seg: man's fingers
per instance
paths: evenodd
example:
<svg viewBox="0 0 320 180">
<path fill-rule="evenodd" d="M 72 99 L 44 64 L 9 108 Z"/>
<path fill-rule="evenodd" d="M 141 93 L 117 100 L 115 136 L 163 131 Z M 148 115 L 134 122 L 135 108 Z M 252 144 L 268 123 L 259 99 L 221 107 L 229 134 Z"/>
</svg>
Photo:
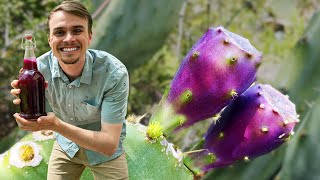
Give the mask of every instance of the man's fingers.
<svg viewBox="0 0 320 180">
<path fill-rule="evenodd" d="M 21 89 L 11 89 L 10 93 L 15 96 L 17 96 L 21 93 Z"/>
<path fill-rule="evenodd" d="M 31 126 L 29 127 L 35 126 L 33 125 L 38 123 L 34 120 L 27 120 L 23 118 L 18 114 L 20 113 L 16 113 L 13 115 L 17 122 L 18 122 L 23 126 Z"/>
<path fill-rule="evenodd" d="M 19 89 L 11 89 L 10 93 L 15 96 L 16 96 L 16 99 L 13 100 L 13 104 L 18 105 L 21 103 L 21 99 L 17 96 L 20 94 L 21 90 Z"/>
<path fill-rule="evenodd" d="M 21 99 L 19 98 L 17 98 L 13 100 L 13 104 L 18 105 L 21 103 Z"/>
<path fill-rule="evenodd" d="M 20 128 L 23 128 L 25 126 L 24 121 L 19 115 L 20 114 L 16 113 L 14 114 L 13 115 L 13 116 L 16 120 L 17 123 Z"/>
<path fill-rule="evenodd" d="M 11 82 L 11 86 L 14 88 L 18 88 L 18 82 L 20 81 L 16 80 L 14 80 Z"/>
<path fill-rule="evenodd" d="M 22 67 L 19 71 L 20 75 L 22 73 L 23 69 Z"/>
<path fill-rule="evenodd" d="M 16 121 L 19 127 L 22 127 L 22 124 L 17 121 Z"/>
<path fill-rule="evenodd" d="M 47 123 L 51 124 L 52 123 L 52 119 L 56 118 L 55 117 L 55 114 L 51 112 L 48 112 L 46 116 L 42 116 L 37 119 L 38 123 Z"/>
</svg>

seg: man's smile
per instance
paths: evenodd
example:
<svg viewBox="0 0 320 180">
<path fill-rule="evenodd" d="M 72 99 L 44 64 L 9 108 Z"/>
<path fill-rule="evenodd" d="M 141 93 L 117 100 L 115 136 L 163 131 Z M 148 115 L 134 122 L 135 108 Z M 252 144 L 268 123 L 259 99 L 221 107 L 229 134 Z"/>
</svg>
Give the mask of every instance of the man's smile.
<svg viewBox="0 0 320 180">
<path fill-rule="evenodd" d="M 59 48 L 60 51 L 66 52 L 70 52 L 75 51 L 79 49 L 79 47 L 67 47 L 69 48 L 65 47 L 63 48 Z"/>
</svg>

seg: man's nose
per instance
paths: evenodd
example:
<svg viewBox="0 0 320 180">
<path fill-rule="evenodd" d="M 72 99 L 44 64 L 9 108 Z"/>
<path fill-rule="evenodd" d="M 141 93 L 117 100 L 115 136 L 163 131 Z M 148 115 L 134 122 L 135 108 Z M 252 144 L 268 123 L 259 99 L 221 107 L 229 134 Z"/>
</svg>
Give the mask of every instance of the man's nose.
<svg viewBox="0 0 320 180">
<path fill-rule="evenodd" d="M 72 33 L 67 33 L 65 38 L 64 41 L 67 42 L 71 42 L 75 41 L 74 36 L 73 37 Z"/>
</svg>

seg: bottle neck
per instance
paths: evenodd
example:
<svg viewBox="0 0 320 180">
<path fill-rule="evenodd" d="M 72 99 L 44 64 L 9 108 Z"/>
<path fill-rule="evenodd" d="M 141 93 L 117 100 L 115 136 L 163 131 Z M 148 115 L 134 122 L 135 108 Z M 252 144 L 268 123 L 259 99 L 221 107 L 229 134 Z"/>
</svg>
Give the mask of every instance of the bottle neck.
<svg viewBox="0 0 320 180">
<path fill-rule="evenodd" d="M 24 61 L 23 65 L 23 69 L 36 70 L 37 70 L 37 66 L 35 54 L 34 55 L 34 50 L 31 48 L 27 47 L 25 50 Z"/>
</svg>

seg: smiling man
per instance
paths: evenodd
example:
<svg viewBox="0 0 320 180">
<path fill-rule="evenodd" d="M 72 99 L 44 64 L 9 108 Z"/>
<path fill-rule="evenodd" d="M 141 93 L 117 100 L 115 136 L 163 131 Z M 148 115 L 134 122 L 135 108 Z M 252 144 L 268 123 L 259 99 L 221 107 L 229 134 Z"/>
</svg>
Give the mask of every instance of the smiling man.
<svg viewBox="0 0 320 180">
<path fill-rule="evenodd" d="M 56 139 L 49 162 L 48 171 L 48 179 L 51 180 L 79 179 L 85 167 L 90 168 L 96 180 L 97 179 L 128 179 L 128 172 L 126 159 L 122 144 L 126 134 L 126 129 L 125 118 L 127 110 L 128 89 L 129 81 L 128 73 L 125 67 L 117 58 L 106 52 L 90 49 L 88 49 L 92 39 L 92 19 L 86 8 L 78 1 L 71 0 L 62 2 L 59 6 L 52 10 L 48 17 L 47 23 L 49 31 L 48 40 L 51 50 L 38 58 L 37 61 L 39 71 L 43 74 L 47 82 L 46 95 L 48 116 L 42 116 L 35 121 L 29 121 L 20 117 L 17 112 L 14 116 L 21 129 L 30 131 L 47 130 L 54 130 Z M 13 88 L 10 92 L 15 96 L 19 95 L 18 81 L 14 80 L 11 84 Z M 13 101 L 17 105 L 22 101 L 18 98 Z"/>
</svg>

